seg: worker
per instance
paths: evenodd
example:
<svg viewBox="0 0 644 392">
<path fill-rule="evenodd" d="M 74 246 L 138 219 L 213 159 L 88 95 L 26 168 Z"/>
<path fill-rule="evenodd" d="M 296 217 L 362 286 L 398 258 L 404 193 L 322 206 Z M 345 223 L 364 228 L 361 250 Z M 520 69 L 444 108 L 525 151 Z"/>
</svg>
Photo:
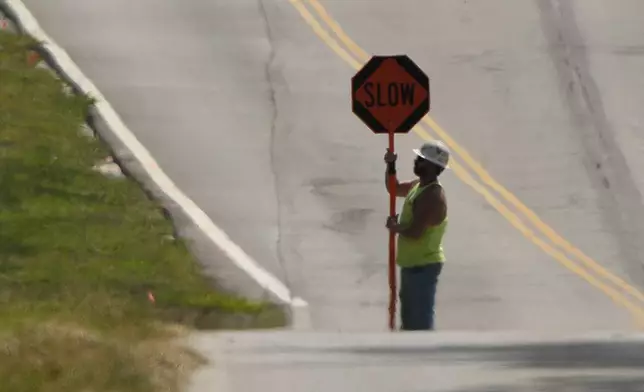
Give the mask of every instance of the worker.
<svg viewBox="0 0 644 392">
<path fill-rule="evenodd" d="M 450 154 L 446 146 L 440 140 L 422 144 L 421 149 L 415 149 L 414 173 L 418 178 L 408 182 L 399 182 L 396 177 L 396 196 L 405 198 L 399 221 L 397 216 L 387 218 L 386 227 L 397 235 L 397 247 L 396 262 L 401 272 L 401 279 L 399 295 L 401 306 L 401 330 L 434 330 L 435 302 L 438 279 L 446 259 L 442 245 L 443 238 L 447 224 L 447 204 L 444 190 L 438 180 L 439 175 L 447 168 Z M 387 176 L 392 173 L 395 177 L 396 154 L 387 149 L 385 160 L 387 166 L 386 177 L 387 191 L 391 193 Z"/>
</svg>

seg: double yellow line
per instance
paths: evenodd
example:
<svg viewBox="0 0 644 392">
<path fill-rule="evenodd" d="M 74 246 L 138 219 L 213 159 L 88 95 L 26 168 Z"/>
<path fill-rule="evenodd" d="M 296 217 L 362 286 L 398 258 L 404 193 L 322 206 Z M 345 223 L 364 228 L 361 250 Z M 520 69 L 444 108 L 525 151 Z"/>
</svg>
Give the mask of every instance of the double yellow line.
<svg viewBox="0 0 644 392">
<path fill-rule="evenodd" d="M 436 135 L 450 147 L 454 156 L 449 162 L 454 173 L 463 181 L 484 197 L 492 206 L 526 237 L 561 264 L 607 295 L 617 304 L 624 307 L 630 312 L 639 328 L 644 328 L 644 294 L 604 268 L 597 262 L 572 245 L 545 223 L 531 210 L 500 184 L 461 146 L 438 124 L 428 115 L 421 121 L 428 126 L 428 130 L 420 124 L 412 130 L 424 140 L 432 140 L 432 133 Z M 361 68 L 371 56 L 350 38 L 317 0 L 289 0 L 313 30 L 331 49 L 356 70 Z M 542 239 L 502 202 L 468 172 L 466 168 L 459 163 L 459 158 L 482 182 L 495 191 L 508 203 L 517 209 L 549 243 Z M 326 26 L 322 26 L 316 17 L 309 11 L 309 7 Z M 594 271 L 595 276 L 586 270 Z M 336 35 L 336 40 L 329 31 Z"/>
</svg>

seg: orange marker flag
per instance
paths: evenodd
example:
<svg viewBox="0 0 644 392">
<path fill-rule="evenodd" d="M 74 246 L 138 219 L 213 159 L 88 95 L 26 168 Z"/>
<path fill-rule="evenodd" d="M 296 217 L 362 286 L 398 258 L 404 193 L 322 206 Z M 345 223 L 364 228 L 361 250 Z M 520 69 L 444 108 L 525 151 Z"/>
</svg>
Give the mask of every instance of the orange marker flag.
<svg viewBox="0 0 644 392">
<path fill-rule="evenodd" d="M 38 53 L 34 51 L 29 51 L 27 58 L 27 62 L 29 66 L 34 66 L 40 61 L 40 57 Z"/>
</svg>

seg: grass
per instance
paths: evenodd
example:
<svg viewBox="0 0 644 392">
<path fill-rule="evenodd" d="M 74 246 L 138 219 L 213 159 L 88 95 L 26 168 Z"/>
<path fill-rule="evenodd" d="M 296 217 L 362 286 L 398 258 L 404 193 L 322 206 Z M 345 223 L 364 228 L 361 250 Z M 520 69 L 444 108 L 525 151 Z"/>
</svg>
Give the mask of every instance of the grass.
<svg viewBox="0 0 644 392">
<path fill-rule="evenodd" d="M 240 328 L 282 325 L 282 314 L 265 304 L 249 302 L 214 290 L 211 283 L 200 275 L 200 269 L 183 242 L 172 238 L 173 228 L 160 209 L 133 180 L 108 178 L 91 168 L 110 154 L 102 143 L 78 132 L 91 102 L 84 97 L 64 95 L 61 83 L 45 70 L 27 65 L 27 51 L 35 43 L 29 38 L 0 32 L 0 381 L 11 392 L 36 391 L 58 392 L 79 391 L 177 391 L 185 371 L 200 363 L 199 359 L 181 348 L 169 344 L 167 339 L 183 328 Z M 157 300 L 153 303 L 147 298 L 151 291 Z"/>
</svg>

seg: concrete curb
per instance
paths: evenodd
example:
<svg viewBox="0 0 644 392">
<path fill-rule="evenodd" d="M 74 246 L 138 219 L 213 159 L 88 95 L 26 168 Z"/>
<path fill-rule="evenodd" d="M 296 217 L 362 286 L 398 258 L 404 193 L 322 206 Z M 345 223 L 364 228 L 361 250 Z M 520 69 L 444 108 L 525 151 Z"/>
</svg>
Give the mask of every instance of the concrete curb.
<svg viewBox="0 0 644 392">
<path fill-rule="evenodd" d="M 229 261 L 223 252 L 193 220 L 154 180 L 126 143 L 122 141 L 96 107 L 91 105 L 86 120 L 87 126 L 92 130 L 95 137 L 102 141 L 125 176 L 139 184 L 147 196 L 158 203 L 167 219 L 172 223 L 174 236 L 182 239 L 203 269 L 203 274 L 212 280 L 220 290 L 255 300 L 266 301 L 272 304 L 286 315 L 288 326 L 297 329 L 308 328 L 310 323 L 307 303 L 294 297 L 290 303 L 284 301 L 271 291 L 261 287 L 255 279 Z M 78 83 L 67 74 L 47 47 L 41 42 L 33 50 L 38 53 L 45 67 L 59 79 L 69 86 L 74 94 L 86 95 Z M 4 0 L 0 0 L 0 20 L 3 13 L 17 34 L 30 35 L 25 26 L 12 6 Z"/>
</svg>

